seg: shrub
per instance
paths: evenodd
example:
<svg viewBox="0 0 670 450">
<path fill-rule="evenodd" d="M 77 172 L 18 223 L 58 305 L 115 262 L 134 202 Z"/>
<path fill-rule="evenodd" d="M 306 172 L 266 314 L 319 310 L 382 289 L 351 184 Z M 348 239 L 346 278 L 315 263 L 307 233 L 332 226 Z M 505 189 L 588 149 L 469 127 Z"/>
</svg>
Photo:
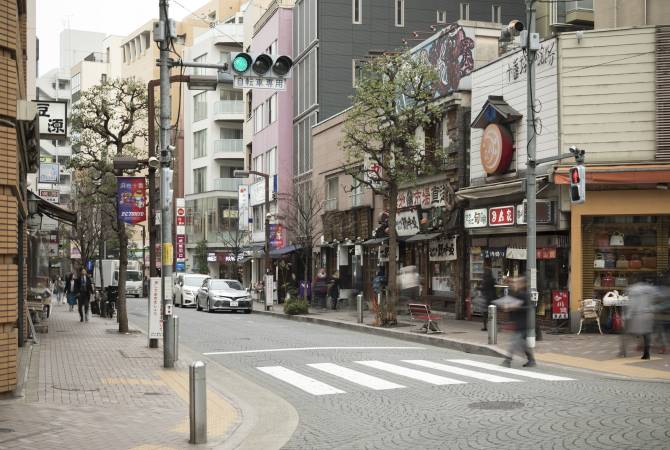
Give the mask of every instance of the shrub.
<svg viewBox="0 0 670 450">
<path fill-rule="evenodd" d="M 284 303 L 284 312 L 289 315 L 308 314 L 308 306 L 307 302 L 301 299 L 296 299 L 292 298 Z"/>
</svg>

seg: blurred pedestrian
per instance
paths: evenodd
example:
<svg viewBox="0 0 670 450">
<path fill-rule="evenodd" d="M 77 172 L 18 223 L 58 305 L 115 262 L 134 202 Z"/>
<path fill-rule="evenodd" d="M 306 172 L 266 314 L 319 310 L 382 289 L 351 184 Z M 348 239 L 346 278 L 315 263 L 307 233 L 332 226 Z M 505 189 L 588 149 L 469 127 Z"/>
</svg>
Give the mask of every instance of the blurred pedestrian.
<svg viewBox="0 0 670 450">
<path fill-rule="evenodd" d="M 397 279 L 398 288 L 400 293 L 400 299 L 407 301 L 408 303 L 420 301 L 421 289 L 421 282 L 419 272 L 417 266 L 412 265 L 401 268 L 398 272 Z"/>
<path fill-rule="evenodd" d="M 654 310 L 654 336 L 659 344 L 659 353 L 664 354 L 668 348 L 668 326 L 670 326 L 670 270 L 657 279 L 658 295 Z"/>
<path fill-rule="evenodd" d="M 317 276 L 313 284 L 312 294 L 313 293 L 315 301 L 314 300 L 315 306 L 322 308 L 326 308 L 326 297 L 328 293 L 328 285 L 327 274 L 324 268 L 322 268 L 317 272 Z"/>
<path fill-rule="evenodd" d="M 508 309 L 511 323 L 513 328 L 513 334 L 508 351 L 509 355 L 503 362 L 503 366 L 510 367 L 515 353 L 524 354 L 528 361 L 522 366 L 527 367 L 535 367 L 536 363 L 532 349 L 527 345 L 528 323 L 527 316 L 530 305 L 526 290 L 526 282 L 524 277 L 517 277 L 509 280 L 509 295 L 500 299 L 495 301 L 495 303 L 500 302 L 503 309 Z M 507 308 L 503 305 L 510 305 Z"/>
<path fill-rule="evenodd" d="M 75 286 L 76 278 L 77 278 L 74 268 L 66 277 L 64 290 L 66 297 L 67 302 L 69 306 L 69 311 L 73 311 L 74 307 L 77 303 L 77 299 L 76 295 Z"/>
<path fill-rule="evenodd" d="M 625 332 L 622 334 L 620 355 L 625 357 L 627 352 L 627 335 L 642 337 L 643 343 L 643 354 L 641 359 L 646 360 L 650 359 L 650 354 L 651 334 L 653 330 L 654 314 L 654 304 L 658 297 L 658 289 L 650 283 L 644 282 L 640 282 L 628 287 L 627 293 L 629 300 L 629 305 L 624 308 L 624 326 Z"/>
<path fill-rule="evenodd" d="M 328 291 L 331 299 L 331 306 L 333 310 L 337 310 L 337 305 L 340 293 L 340 288 L 339 271 L 335 271 L 329 283 Z"/>
<path fill-rule="evenodd" d="M 56 279 L 55 287 L 55 291 L 57 296 L 57 304 L 61 304 L 62 303 L 63 295 L 64 283 L 62 278 L 59 274 Z"/>
<path fill-rule="evenodd" d="M 386 287 L 387 282 L 383 266 L 379 266 L 379 267 L 375 276 L 373 279 L 372 286 L 376 298 L 373 299 L 373 308 L 378 308 L 381 301 L 381 296 Z"/>
<path fill-rule="evenodd" d="M 75 290 L 77 297 L 79 316 L 80 314 L 80 322 L 89 321 L 89 307 L 91 294 L 94 292 L 91 280 L 86 271 L 86 269 L 82 268 L 79 276 L 75 282 Z"/>
<path fill-rule="evenodd" d="M 495 280 L 492 273 L 491 259 L 487 258 L 484 261 L 484 272 L 481 289 L 481 296 L 484 301 L 482 302 L 483 310 L 482 314 L 483 324 L 482 331 L 487 331 L 488 313 L 488 306 L 496 299 Z"/>
</svg>

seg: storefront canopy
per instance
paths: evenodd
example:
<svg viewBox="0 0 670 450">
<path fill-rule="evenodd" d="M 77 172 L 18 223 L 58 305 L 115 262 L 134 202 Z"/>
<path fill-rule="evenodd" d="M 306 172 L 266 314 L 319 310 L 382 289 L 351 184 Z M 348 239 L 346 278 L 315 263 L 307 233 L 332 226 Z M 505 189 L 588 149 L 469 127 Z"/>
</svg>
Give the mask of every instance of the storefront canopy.
<svg viewBox="0 0 670 450">
<path fill-rule="evenodd" d="M 37 202 L 37 213 L 45 215 L 55 220 L 66 223 L 73 226 L 76 226 L 77 220 L 76 213 L 72 212 L 46 200 L 38 195 L 31 191 L 29 191 L 29 201 Z"/>
<path fill-rule="evenodd" d="M 385 237 L 381 238 L 374 238 L 363 242 L 363 245 L 377 245 L 382 243 L 388 240 L 388 237 Z"/>
<path fill-rule="evenodd" d="M 622 164 L 620 165 L 586 165 L 586 184 L 647 184 L 670 183 L 670 164 Z M 555 168 L 553 175 L 553 182 L 556 184 L 562 184 L 566 185 L 570 183 L 569 176 L 569 170 L 571 166 L 560 166 Z"/>
<path fill-rule="evenodd" d="M 482 186 L 476 186 L 458 190 L 456 193 L 457 198 L 463 200 L 473 200 L 512 195 L 523 193 L 524 187 L 525 179 L 515 179 L 507 181 L 487 184 Z M 546 175 L 536 177 L 536 181 L 539 189 L 548 183 L 548 176 Z"/>
<path fill-rule="evenodd" d="M 270 256 L 274 258 L 279 257 L 300 249 L 302 247 L 299 245 L 288 245 L 290 246 L 283 247 L 275 250 L 271 250 L 270 252 Z"/>
<path fill-rule="evenodd" d="M 429 240 L 433 239 L 441 235 L 441 233 L 430 233 L 428 234 L 417 234 L 407 239 L 406 242 L 411 242 Z"/>
</svg>

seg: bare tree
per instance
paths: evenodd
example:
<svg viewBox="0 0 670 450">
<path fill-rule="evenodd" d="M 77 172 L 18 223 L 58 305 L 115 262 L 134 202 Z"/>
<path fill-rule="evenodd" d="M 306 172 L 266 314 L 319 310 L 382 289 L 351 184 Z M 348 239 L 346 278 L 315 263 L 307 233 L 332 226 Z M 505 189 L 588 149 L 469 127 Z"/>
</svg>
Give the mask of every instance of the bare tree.
<svg viewBox="0 0 670 450">
<path fill-rule="evenodd" d="M 239 273 L 240 265 L 240 261 L 244 252 L 244 247 L 248 245 L 250 241 L 250 232 L 247 230 L 240 230 L 238 226 L 237 220 L 230 220 L 230 229 L 219 231 L 218 234 L 219 240 L 228 251 L 233 259 L 232 261 L 227 261 L 226 264 L 233 267 L 235 276 Z"/>
<path fill-rule="evenodd" d="M 79 100 L 73 105 L 71 117 L 72 141 L 77 150 L 72 159 L 70 166 L 78 170 L 89 170 L 93 180 L 101 182 L 101 186 L 109 186 L 113 177 L 122 175 L 121 171 L 114 171 L 112 162 L 115 156 L 129 156 L 146 157 L 147 125 L 147 94 L 145 85 L 133 79 L 115 79 L 95 86 L 83 92 Z M 110 221 L 117 235 L 120 249 L 119 254 L 118 306 L 119 324 L 119 332 L 128 332 L 128 323 L 125 294 L 128 257 L 128 237 L 125 223 L 119 219 L 118 204 L 115 204 L 115 218 Z"/>
</svg>

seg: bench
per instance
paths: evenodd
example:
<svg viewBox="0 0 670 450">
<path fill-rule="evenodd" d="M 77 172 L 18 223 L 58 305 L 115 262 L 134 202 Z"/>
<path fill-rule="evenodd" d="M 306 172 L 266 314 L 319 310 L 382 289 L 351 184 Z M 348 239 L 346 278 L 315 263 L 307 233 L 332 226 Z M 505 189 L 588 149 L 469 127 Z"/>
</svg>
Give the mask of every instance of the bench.
<svg viewBox="0 0 670 450">
<path fill-rule="evenodd" d="M 443 316 L 432 313 L 430 307 L 425 304 L 410 303 L 408 305 L 410 317 L 411 320 L 419 320 L 423 321 L 423 326 L 415 331 L 425 331 L 426 334 L 430 332 L 439 333 L 443 332 L 439 327 L 436 321 L 441 319 Z"/>
</svg>

